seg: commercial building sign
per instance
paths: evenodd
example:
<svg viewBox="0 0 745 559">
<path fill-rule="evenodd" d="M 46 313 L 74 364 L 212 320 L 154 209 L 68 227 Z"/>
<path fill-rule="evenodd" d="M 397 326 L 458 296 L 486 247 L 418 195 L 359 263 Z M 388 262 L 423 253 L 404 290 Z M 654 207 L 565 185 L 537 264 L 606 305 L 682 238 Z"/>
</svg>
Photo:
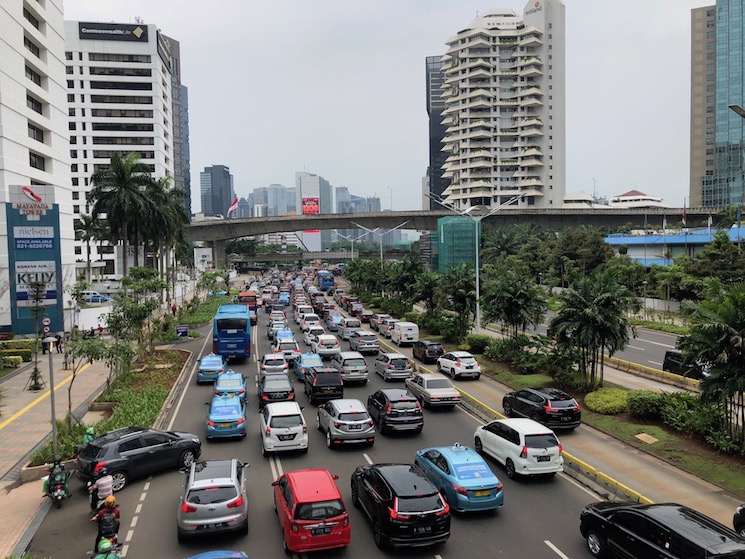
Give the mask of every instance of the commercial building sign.
<svg viewBox="0 0 745 559">
<path fill-rule="evenodd" d="M 540 2 L 536 1 L 533 5 L 533 7 L 525 11 L 525 16 L 529 15 L 542 11 L 542 6 Z"/>
<path fill-rule="evenodd" d="M 84 40 L 95 40 L 126 41 L 148 43 L 148 29 L 146 25 L 134 24 L 101 23 L 95 22 L 79 22 L 79 39 Z"/>
<path fill-rule="evenodd" d="M 53 227 L 30 226 L 15 226 L 13 229 L 15 241 L 15 246 L 16 250 L 54 249 L 54 231 Z"/>
<path fill-rule="evenodd" d="M 304 197 L 302 200 L 302 215 L 319 215 L 319 198 Z M 321 230 L 304 230 L 303 233 L 319 233 Z"/>
<path fill-rule="evenodd" d="M 42 306 L 52 306 L 57 304 L 57 269 L 55 261 L 16 261 L 15 267 L 16 302 L 19 307 L 28 307 L 38 304 Z M 35 285 L 44 287 L 35 292 Z M 40 296 L 38 301 L 34 300 L 36 295 Z"/>
</svg>

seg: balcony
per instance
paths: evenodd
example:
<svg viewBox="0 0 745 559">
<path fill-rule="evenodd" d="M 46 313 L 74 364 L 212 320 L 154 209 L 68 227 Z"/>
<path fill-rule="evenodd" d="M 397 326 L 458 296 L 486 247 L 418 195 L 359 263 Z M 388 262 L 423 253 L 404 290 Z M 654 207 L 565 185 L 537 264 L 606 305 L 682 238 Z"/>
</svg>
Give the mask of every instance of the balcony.
<svg viewBox="0 0 745 559">
<path fill-rule="evenodd" d="M 522 77 L 534 77 L 543 75 L 542 71 L 535 65 L 530 66 L 522 69 L 518 74 Z"/>
<path fill-rule="evenodd" d="M 521 138 L 535 136 L 543 136 L 544 134 L 541 128 L 533 126 L 531 127 L 522 129 L 519 131 L 519 135 Z"/>
<path fill-rule="evenodd" d="M 542 106 L 543 102 L 536 96 L 527 96 L 522 99 L 519 103 L 520 107 Z"/>
<path fill-rule="evenodd" d="M 539 36 L 533 33 L 528 35 L 523 36 L 520 40 L 520 46 L 527 46 L 542 45 L 543 43 Z"/>
</svg>

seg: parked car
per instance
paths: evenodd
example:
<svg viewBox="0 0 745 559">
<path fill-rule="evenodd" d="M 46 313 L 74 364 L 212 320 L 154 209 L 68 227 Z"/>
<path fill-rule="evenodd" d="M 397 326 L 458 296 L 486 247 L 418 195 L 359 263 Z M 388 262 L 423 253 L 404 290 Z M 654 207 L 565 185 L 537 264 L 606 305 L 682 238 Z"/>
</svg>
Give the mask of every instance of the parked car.
<svg viewBox="0 0 745 559">
<path fill-rule="evenodd" d="M 642 504 L 627 502 L 609 502 L 605 501 L 588 504 L 580 513 L 580 532 L 586 540 L 588 551 L 595 557 L 610 555 L 621 558 L 641 558 L 692 559 L 741 558 L 745 557 L 745 539 L 727 527 L 697 511 L 676 503 Z"/>
<path fill-rule="evenodd" d="M 283 545 L 285 552 L 298 554 L 347 547 L 351 540 L 351 530 L 348 513 L 339 490 L 335 482 L 336 476 L 332 476 L 328 470 L 320 469 L 296 470 L 285 473 L 272 483 L 275 509 L 283 535 Z"/>
<path fill-rule="evenodd" d="M 375 423 L 379 432 L 383 434 L 389 431 L 415 431 L 420 434 L 423 429 L 424 419 L 421 406 L 415 396 L 405 389 L 380 389 L 368 397 L 367 408 L 371 418 Z"/>
<path fill-rule="evenodd" d="M 91 295 L 85 297 L 84 299 L 86 303 L 98 303 L 98 304 L 107 302 L 112 301 L 112 298 L 108 296 L 99 294 Z"/>
<path fill-rule="evenodd" d="M 201 358 L 196 374 L 196 381 L 198 385 L 205 382 L 213 382 L 217 377 L 221 373 L 227 368 L 227 363 L 224 357 L 211 353 Z"/>
<path fill-rule="evenodd" d="M 573 429 L 579 426 L 581 421 L 581 413 L 580 406 L 575 399 L 568 394 L 558 389 L 552 388 L 543 388 L 531 389 L 527 388 L 507 393 L 503 399 L 503 407 L 504 413 L 507 417 L 518 416 L 527 417 L 554 429 L 561 428 Z"/>
<path fill-rule="evenodd" d="M 362 402 L 355 399 L 338 399 L 329 401 L 319 407 L 317 413 L 317 428 L 325 434 L 326 444 L 330 448 L 347 444 L 361 443 L 373 446 L 375 438 L 374 424 Z"/>
<path fill-rule="evenodd" d="M 295 401 L 295 394 L 293 386 L 287 375 L 272 375 L 262 377 L 257 384 L 257 392 L 259 409 L 262 409 L 266 404 L 274 402 Z"/>
<path fill-rule="evenodd" d="M 359 352 L 353 351 L 343 352 L 333 355 L 332 354 L 329 366 L 337 370 L 341 375 L 344 382 L 360 382 L 364 384 L 368 382 L 368 367 L 364 358 Z"/>
<path fill-rule="evenodd" d="M 446 353 L 437 359 L 437 365 L 438 371 L 448 374 L 454 380 L 464 376 L 473 377 L 477 380 L 480 378 L 481 372 L 480 365 L 470 352 L 462 351 L 455 351 Z"/>
<path fill-rule="evenodd" d="M 348 340 L 350 335 L 354 331 L 361 329 L 361 321 L 356 318 L 344 318 L 339 326 L 339 334 L 342 340 Z"/>
<path fill-rule="evenodd" d="M 208 440 L 214 438 L 237 437 L 243 437 L 246 435 L 245 414 L 245 406 L 243 400 L 237 396 L 220 395 L 215 394 L 211 402 L 206 403 L 209 407 L 206 422 L 206 437 Z"/>
<path fill-rule="evenodd" d="M 370 328 L 376 331 L 380 331 L 380 327 L 382 323 L 385 319 L 391 318 L 391 315 L 383 313 L 377 313 L 371 316 L 370 323 Z"/>
<path fill-rule="evenodd" d="M 332 334 L 322 334 L 311 340 L 311 351 L 318 354 L 323 358 L 328 358 L 341 352 L 341 347 L 337 338 Z"/>
<path fill-rule="evenodd" d="M 397 346 L 401 346 L 405 344 L 410 344 L 414 345 L 419 339 L 419 330 L 418 325 L 412 322 L 399 321 L 393 325 L 393 329 L 391 331 L 391 339 Z"/>
<path fill-rule="evenodd" d="M 474 447 L 480 453 L 486 453 L 503 465 L 509 478 L 525 475 L 553 474 L 563 471 L 563 449 L 558 439 L 552 430 L 530 419 L 519 418 L 496 420 L 477 428 L 474 435 Z"/>
<path fill-rule="evenodd" d="M 312 341 L 314 337 L 325 334 L 325 331 L 323 327 L 319 325 L 320 326 L 313 326 L 303 333 L 303 340 L 306 345 L 310 346 Z"/>
<path fill-rule="evenodd" d="M 307 426 L 300 407 L 297 402 L 279 402 L 266 404 L 260 413 L 260 433 L 262 445 L 262 455 L 267 456 L 270 452 L 299 450 L 303 453 L 307 453 L 308 445 Z"/>
<path fill-rule="evenodd" d="M 305 373 L 304 382 L 304 390 L 311 404 L 315 404 L 320 401 L 325 401 L 343 398 L 344 391 L 343 382 L 341 375 L 337 370 L 329 367 L 313 367 Z"/>
<path fill-rule="evenodd" d="M 183 542 L 190 536 L 230 532 L 244 535 L 248 535 L 248 499 L 244 471 L 250 465 L 234 459 L 220 459 L 192 463 L 185 472 L 186 478 L 177 514 L 177 527 L 178 541 Z"/>
<path fill-rule="evenodd" d="M 95 467 L 100 463 L 105 463 L 109 472 L 113 479 L 113 488 L 115 492 L 124 488 L 131 479 L 143 477 L 166 469 L 188 467 L 198 458 L 201 452 L 201 442 L 198 436 L 192 433 L 171 431 L 165 432 L 139 427 L 127 427 L 103 434 L 84 446 L 77 456 L 77 475 L 85 482 L 94 478 Z"/>
<path fill-rule="evenodd" d="M 413 357 L 425 363 L 436 363 L 438 358 L 444 354 L 444 349 L 440 342 L 429 340 L 420 340 L 414 344 L 412 351 Z"/>
<path fill-rule="evenodd" d="M 374 540 L 378 548 L 432 545 L 444 543 L 450 536 L 450 508 L 436 488 L 416 465 L 408 464 L 373 464 L 358 467 L 351 476 L 352 503 L 355 507 L 360 508 L 372 523 Z"/>
<path fill-rule="evenodd" d="M 439 373 L 424 374 L 422 373 L 414 373 L 404 381 L 407 388 L 419 401 L 423 406 L 440 407 L 454 407 L 461 402 L 460 392 L 454 387 L 450 379 Z"/>
<path fill-rule="evenodd" d="M 349 337 L 349 343 L 350 349 L 362 353 L 378 354 L 380 350 L 380 342 L 375 334 L 360 329 L 352 332 Z"/>
<path fill-rule="evenodd" d="M 745 504 L 738 506 L 735 512 L 733 519 L 733 526 L 735 530 L 739 533 L 741 537 L 745 538 Z"/>
<path fill-rule="evenodd" d="M 376 359 L 374 363 L 375 372 L 382 376 L 384 381 L 388 381 L 393 379 L 400 380 L 407 379 L 413 372 L 413 368 L 411 363 L 405 355 L 398 353 L 381 353 Z"/>
<path fill-rule="evenodd" d="M 451 509 L 459 512 L 493 510 L 501 509 L 504 503 L 503 484 L 491 470 L 485 460 L 475 451 L 468 447 L 456 443 L 451 446 L 420 449 L 416 454 L 415 462 L 445 498 Z"/>
<path fill-rule="evenodd" d="M 299 381 L 303 381 L 306 373 L 311 367 L 318 366 L 323 366 L 322 358 L 319 355 L 309 351 L 301 355 L 299 359 L 294 362 L 294 370 L 296 377 Z"/>
<path fill-rule="evenodd" d="M 265 375 L 286 374 L 289 372 L 289 364 L 282 353 L 270 353 L 262 356 L 259 367 L 259 378 Z"/>
<path fill-rule="evenodd" d="M 245 404 L 247 398 L 246 389 L 246 381 L 242 374 L 230 369 L 219 374 L 214 384 L 214 393 L 217 395 L 238 396 Z"/>
</svg>

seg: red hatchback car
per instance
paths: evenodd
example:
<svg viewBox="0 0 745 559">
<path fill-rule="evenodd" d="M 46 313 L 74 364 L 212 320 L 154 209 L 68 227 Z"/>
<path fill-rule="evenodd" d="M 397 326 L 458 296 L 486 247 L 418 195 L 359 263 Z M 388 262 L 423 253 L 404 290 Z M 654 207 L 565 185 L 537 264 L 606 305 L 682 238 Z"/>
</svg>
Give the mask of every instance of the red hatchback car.
<svg viewBox="0 0 745 559">
<path fill-rule="evenodd" d="M 275 507 L 284 536 L 283 543 L 285 551 L 299 553 L 347 547 L 352 539 L 348 513 L 339 490 L 335 482 L 338 478 L 325 469 L 308 469 L 286 473 L 273 482 Z"/>
</svg>

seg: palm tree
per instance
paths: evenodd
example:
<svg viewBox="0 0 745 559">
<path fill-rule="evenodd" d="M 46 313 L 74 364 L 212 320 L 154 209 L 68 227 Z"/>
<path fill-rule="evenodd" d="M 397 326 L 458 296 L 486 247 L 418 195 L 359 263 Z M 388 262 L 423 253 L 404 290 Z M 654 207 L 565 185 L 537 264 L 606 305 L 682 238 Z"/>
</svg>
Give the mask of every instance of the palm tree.
<svg viewBox="0 0 745 559">
<path fill-rule="evenodd" d="M 475 275 L 473 267 L 464 263 L 454 267 L 450 267 L 447 272 L 442 278 L 441 285 L 441 292 L 446 308 L 457 313 L 454 320 L 455 330 L 453 337 L 458 340 L 462 340 L 468 332 L 473 322 L 472 316 L 475 310 Z"/>
<path fill-rule="evenodd" d="M 601 268 L 592 275 L 582 277 L 576 281 L 574 287 L 564 290 L 559 297 L 560 309 L 549 325 L 549 335 L 555 338 L 559 345 L 578 350 L 580 368 L 586 389 L 590 390 L 603 385 L 603 371 L 605 352 L 610 356 L 625 347 L 633 330 L 630 326 L 627 316 L 629 312 L 639 308 L 639 301 L 628 288 L 618 283 L 610 270 Z"/>
<path fill-rule="evenodd" d="M 130 237 L 137 227 L 137 223 L 147 214 L 149 205 L 145 195 L 145 189 L 152 180 L 147 166 L 141 163 L 139 154 L 131 153 L 123 157 L 116 155 L 112 157 L 110 166 L 106 169 L 95 172 L 91 178 L 92 188 L 88 195 L 88 200 L 92 205 L 91 213 L 95 218 L 105 214 L 112 239 L 123 243 L 123 275 L 127 276 L 127 251 Z"/>
<path fill-rule="evenodd" d="M 426 271 L 418 275 L 413 288 L 414 294 L 414 299 L 418 301 L 424 301 L 427 313 L 432 313 L 438 307 L 437 300 L 440 289 L 441 275 L 435 272 Z"/>
<path fill-rule="evenodd" d="M 86 268 L 86 281 L 90 284 L 92 280 L 91 253 L 91 242 L 95 239 L 100 227 L 100 220 L 91 215 L 81 215 L 79 219 L 76 219 L 75 227 L 75 232 L 76 240 L 85 242 L 86 246 L 87 265 Z"/>
<path fill-rule="evenodd" d="M 524 331 L 529 325 L 535 326 L 543 321 L 547 308 L 545 292 L 531 277 L 518 274 L 515 270 L 505 269 L 499 271 L 497 277 L 493 280 L 486 283 L 483 295 L 484 318 L 489 321 L 497 321 L 510 328 L 512 338 L 516 341 L 520 331 Z"/>
</svg>

